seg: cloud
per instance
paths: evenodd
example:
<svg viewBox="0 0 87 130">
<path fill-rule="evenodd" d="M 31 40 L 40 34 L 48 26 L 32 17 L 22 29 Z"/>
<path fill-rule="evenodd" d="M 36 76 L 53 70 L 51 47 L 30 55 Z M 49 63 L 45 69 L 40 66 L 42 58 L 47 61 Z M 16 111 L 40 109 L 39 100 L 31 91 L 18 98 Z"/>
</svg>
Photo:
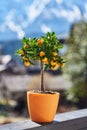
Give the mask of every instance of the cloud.
<svg viewBox="0 0 87 130">
<path fill-rule="evenodd" d="M 3 23 L 0 25 L 0 31 L 2 32 L 4 32 L 8 29 L 6 27 L 11 20 L 12 22 L 12 20 L 14 17 L 15 11 L 17 10 L 13 9 L 9 11 L 6 16 Z"/>
<path fill-rule="evenodd" d="M 6 32 L 7 31 L 7 27 L 13 32 L 17 33 L 18 40 L 19 39 L 20 39 L 24 37 L 25 33 L 22 28 L 20 24 L 15 23 L 14 20 L 16 10 L 12 9 L 14 10 L 9 11 L 3 23 L 0 28 L 0 29 L 2 32 Z"/>
<path fill-rule="evenodd" d="M 64 33 L 58 34 L 58 36 L 60 39 L 63 38 L 68 38 L 69 36 L 69 32 L 64 32 L 66 33 L 62 32 Z"/>
<path fill-rule="evenodd" d="M 75 5 L 73 5 L 72 8 L 72 10 L 68 9 L 67 10 L 62 8 L 59 10 L 54 8 L 53 7 L 52 12 L 56 17 L 61 18 L 65 18 L 70 22 L 72 23 L 73 22 L 76 20 L 80 20 L 81 18 L 81 13 L 79 8 Z"/>
<path fill-rule="evenodd" d="M 44 33 L 51 32 L 51 28 L 44 24 L 42 24 L 41 27 L 41 31 Z"/>
<path fill-rule="evenodd" d="M 8 26 L 10 30 L 17 33 L 17 37 L 20 39 L 24 37 L 25 33 L 22 29 L 21 26 L 20 26 L 16 24 L 12 21 L 10 21 L 7 26 Z"/>
<path fill-rule="evenodd" d="M 6 21 L 10 21 L 10 20 L 14 19 L 15 13 L 16 13 L 16 9 L 11 9 L 7 14 L 7 15 L 5 19 Z"/>
<path fill-rule="evenodd" d="M 32 5 L 26 7 L 27 16 L 28 16 L 30 22 L 33 22 L 37 16 L 39 16 L 42 12 L 42 11 L 47 3 L 48 3 L 52 0 L 41 0 L 43 1 L 39 0 L 34 0 L 34 3 L 33 1 Z"/>
<path fill-rule="evenodd" d="M 66 0 L 53 0 L 55 1 L 49 0 L 32 0 L 30 3 L 30 0 L 28 4 L 27 0 L 23 3 L 23 0 L 14 0 L 16 4 L 23 5 L 23 8 L 22 5 L 19 11 L 19 6 L 15 6 L 15 8 L 13 8 L 12 3 L 10 6 L 6 7 L 3 6 L 5 11 L 5 13 L 1 12 L 4 13 L 1 15 L 2 19 L 0 25 L 0 30 L 1 34 L 12 32 L 16 34 L 18 38 L 22 38 L 25 34 L 24 30 L 27 30 L 28 27 L 30 27 L 30 25 L 34 23 L 34 26 L 37 26 L 37 24 L 41 23 L 41 25 L 39 25 L 41 28 L 42 32 L 46 33 L 47 31 L 51 31 L 52 28 L 51 27 L 50 28 L 51 24 L 44 24 L 45 23 L 51 21 L 51 19 L 53 23 L 53 19 L 54 20 L 56 24 L 55 17 L 60 23 L 62 18 L 63 19 L 66 21 L 65 26 L 68 27 L 66 24 L 67 23 L 72 24 L 74 22 L 78 21 L 82 19 L 81 9 L 82 9 L 83 13 L 84 20 L 87 20 L 87 2 L 83 2 L 83 5 L 79 4 L 75 2 L 68 2 L 67 4 Z M 52 2 L 55 2 L 56 4 L 57 5 L 53 6 Z M 47 22 L 47 19 L 49 21 Z M 79 6 L 77 6 L 78 4 Z M 82 7 L 80 8 L 78 7 Z M 44 23 L 42 22 L 44 21 Z M 37 23 L 38 21 L 39 23 Z"/>
<path fill-rule="evenodd" d="M 87 20 L 87 4 L 86 2 L 85 7 L 84 19 Z"/>
<path fill-rule="evenodd" d="M 64 1 L 62 0 L 56 0 L 57 3 L 60 4 Z"/>
</svg>

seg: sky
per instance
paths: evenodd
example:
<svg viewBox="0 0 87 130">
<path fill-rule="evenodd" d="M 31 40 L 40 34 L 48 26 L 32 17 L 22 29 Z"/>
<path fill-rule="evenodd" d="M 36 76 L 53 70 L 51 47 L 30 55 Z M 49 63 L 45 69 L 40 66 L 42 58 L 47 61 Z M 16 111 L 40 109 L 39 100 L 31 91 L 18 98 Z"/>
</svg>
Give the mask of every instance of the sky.
<svg viewBox="0 0 87 130">
<path fill-rule="evenodd" d="M 25 36 L 38 36 L 45 33 L 49 31 L 55 31 L 60 38 L 63 37 L 67 37 L 69 34 L 70 29 L 72 24 L 76 22 L 78 22 L 82 20 L 87 21 L 87 0 L 10 0 L 1 0 L 0 3 L 0 38 L 1 42 L 3 40 L 21 39 Z"/>
</svg>

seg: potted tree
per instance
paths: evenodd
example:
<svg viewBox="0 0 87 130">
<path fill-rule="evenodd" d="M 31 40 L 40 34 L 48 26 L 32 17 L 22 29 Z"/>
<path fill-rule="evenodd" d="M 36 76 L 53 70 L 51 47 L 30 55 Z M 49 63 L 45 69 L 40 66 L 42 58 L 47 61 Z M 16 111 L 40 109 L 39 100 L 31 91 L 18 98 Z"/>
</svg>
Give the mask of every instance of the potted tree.
<svg viewBox="0 0 87 130">
<path fill-rule="evenodd" d="M 36 61 L 40 62 L 41 70 L 41 91 L 28 91 L 27 94 L 27 102 L 30 115 L 31 119 L 32 120 L 38 122 L 52 122 L 56 112 L 59 100 L 59 93 L 57 92 L 45 91 L 44 86 L 44 70 L 48 68 L 52 68 L 50 69 L 55 70 L 59 67 L 63 66 L 65 62 L 64 62 L 63 58 L 59 55 L 59 49 L 62 48 L 63 48 L 63 46 L 59 41 L 55 33 L 56 32 L 47 32 L 45 36 L 41 36 L 38 40 L 38 38 L 26 38 L 25 36 L 22 41 L 23 45 L 18 51 L 17 49 L 18 56 L 19 54 L 24 63 L 24 65 L 28 67 L 29 66 L 32 64 L 35 64 L 32 62 Z"/>
</svg>

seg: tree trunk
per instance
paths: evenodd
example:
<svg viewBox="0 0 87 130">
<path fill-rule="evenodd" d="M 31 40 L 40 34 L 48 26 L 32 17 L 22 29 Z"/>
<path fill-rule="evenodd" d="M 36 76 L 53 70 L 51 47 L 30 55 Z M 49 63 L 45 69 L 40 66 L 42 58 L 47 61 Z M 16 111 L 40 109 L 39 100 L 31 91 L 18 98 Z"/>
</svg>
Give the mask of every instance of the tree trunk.
<svg viewBox="0 0 87 130">
<path fill-rule="evenodd" d="M 44 92 L 45 91 L 44 86 L 44 64 L 41 59 L 41 91 Z"/>
</svg>

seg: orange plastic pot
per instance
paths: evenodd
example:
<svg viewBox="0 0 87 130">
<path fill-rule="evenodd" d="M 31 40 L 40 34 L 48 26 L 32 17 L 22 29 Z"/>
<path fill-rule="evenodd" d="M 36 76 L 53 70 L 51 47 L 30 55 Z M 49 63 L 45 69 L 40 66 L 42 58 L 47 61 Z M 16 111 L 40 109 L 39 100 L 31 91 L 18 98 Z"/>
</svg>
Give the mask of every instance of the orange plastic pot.
<svg viewBox="0 0 87 130">
<path fill-rule="evenodd" d="M 52 122 L 56 113 L 57 107 L 58 107 L 59 97 L 59 93 L 55 93 L 51 94 L 47 93 L 37 93 L 28 91 L 27 94 L 27 100 L 28 108 L 31 120 L 37 122 Z"/>
</svg>

